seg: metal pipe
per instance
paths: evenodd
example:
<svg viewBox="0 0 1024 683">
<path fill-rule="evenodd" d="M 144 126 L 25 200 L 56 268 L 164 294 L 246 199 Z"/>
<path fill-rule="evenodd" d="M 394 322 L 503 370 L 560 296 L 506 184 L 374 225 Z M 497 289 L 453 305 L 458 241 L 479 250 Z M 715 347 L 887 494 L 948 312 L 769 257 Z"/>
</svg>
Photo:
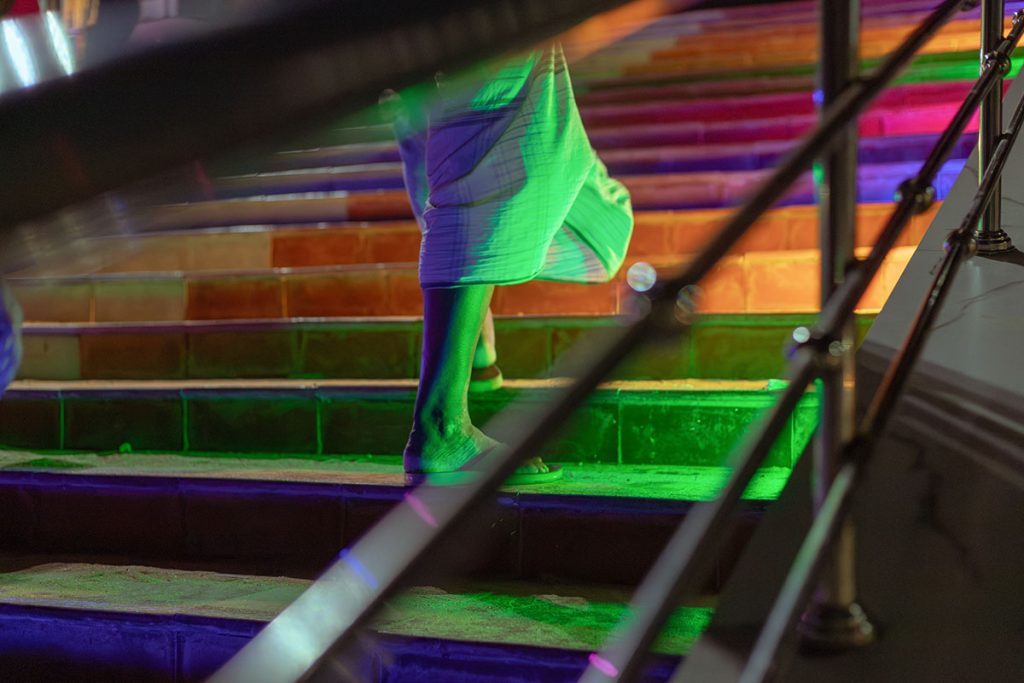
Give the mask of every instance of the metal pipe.
<svg viewBox="0 0 1024 683">
<path fill-rule="evenodd" d="M 978 139 L 978 169 L 979 179 L 984 176 L 989 165 L 1003 127 L 1001 73 L 998 80 L 999 87 L 990 92 L 982 102 L 979 116 Z M 997 253 L 1011 249 L 1011 241 L 1001 224 L 1001 183 L 996 183 L 994 190 L 995 200 L 989 204 L 977 228 L 976 242 L 981 253 Z M 981 0 L 981 22 L 980 63 L 982 70 L 1003 41 L 1004 0 Z M 1006 61 L 1007 71 L 1010 64 Z"/>
<path fill-rule="evenodd" d="M 857 437 L 847 446 L 846 462 L 840 471 L 800 550 L 782 589 L 771 610 L 741 677 L 741 683 L 761 683 L 778 675 L 778 654 L 785 641 L 799 609 L 811 587 L 814 575 L 820 569 L 831 540 L 840 530 L 840 522 L 849 503 L 854 484 L 860 469 L 881 436 L 925 343 L 930 330 L 963 260 L 971 254 L 975 227 L 996 195 L 996 186 L 1024 122 L 1024 99 L 1015 109 L 1007 132 L 1000 137 L 970 208 L 958 228 L 951 233 L 946 245 L 947 249 L 902 346 L 888 366 L 882 381 L 859 424 Z M 1018 19 L 1015 15 L 1015 43 L 1019 38 Z"/>
<path fill-rule="evenodd" d="M 994 87 L 997 81 L 998 60 L 992 59 L 935 145 L 916 176 L 901 185 L 898 203 L 869 254 L 848 276 L 822 311 L 812 336 L 822 338 L 833 335 L 838 327 L 853 311 L 907 222 L 916 210 L 925 208 L 932 202 L 934 194 L 931 183 L 946 160 L 969 122 L 982 97 Z M 1000 45 L 999 54 L 1008 58 L 1024 34 L 1024 9 L 1014 15 L 1013 28 L 1005 41 Z"/>
<path fill-rule="evenodd" d="M 672 292 L 668 297 L 703 278 L 732 247 L 761 214 L 777 202 L 815 159 L 826 153 L 841 139 L 840 135 L 851 119 L 860 113 L 896 76 L 932 36 L 961 8 L 962 0 L 943 0 L 896 50 L 886 57 L 871 74 L 859 80 L 844 91 L 824 114 L 819 124 L 780 164 L 776 171 L 760 186 L 680 275 L 663 283 L 661 288 Z"/>
<path fill-rule="evenodd" d="M 373 614 L 428 557 L 431 550 L 482 505 L 519 464 L 535 454 L 538 447 L 582 404 L 592 390 L 631 352 L 656 331 L 680 333 L 689 327 L 678 314 L 678 294 L 707 275 L 720 258 L 734 246 L 766 208 L 774 204 L 811 164 L 834 143 L 836 135 L 882 91 L 932 35 L 959 9 L 961 0 L 944 0 L 872 74 L 844 92 L 819 125 L 787 158 L 680 275 L 663 282 L 651 292 L 650 306 L 632 325 L 618 332 L 595 355 L 595 361 L 565 390 L 555 397 L 542 414 L 516 426 L 508 449 L 482 461 L 478 477 L 465 487 L 447 490 L 432 503 L 430 529 L 416 527 L 416 508 L 406 501 L 390 513 L 343 558 L 337 562 L 294 603 L 288 607 L 214 677 L 214 681 L 278 682 L 297 680 L 309 675 L 352 639 Z M 401 532 L 410 519 L 416 535 Z M 403 540 L 395 544 L 393 532 Z"/>
<path fill-rule="evenodd" d="M 348 0 L 343 3 L 320 0 L 273 4 L 275 9 L 254 16 L 245 23 L 180 42 L 169 43 L 58 79 L 0 95 L 0 117 L 3 135 L 0 158 L 0 230 L 33 219 L 164 170 L 251 141 L 336 119 L 374 103 L 383 88 L 402 87 L 432 76 L 439 69 L 461 68 L 483 58 L 532 45 L 628 0 L 452 0 L 436 3 L 413 0 Z"/>
<path fill-rule="evenodd" d="M 847 269 L 854 259 L 856 209 L 857 141 L 856 128 L 851 125 L 841 133 L 841 140 L 829 155 L 820 160 L 822 172 L 817 175 L 820 221 L 821 279 L 820 296 L 823 309 L 836 289 L 843 283 Z M 843 447 L 855 433 L 854 356 L 855 321 L 850 315 L 830 339 L 836 350 L 835 362 L 824 369 L 821 378 L 820 420 L 813 448 L 814 466 L 812 492 L 815 510 L 822 507 L 841 463 Z M 819 580 L 819 586 L 799 626 L 805 640 L 832 649 L 866 644 L 872 639 L 873 629 L 857 605 L 854 570 L 854 535 L 852 526 L 846 524 Z M 859 0 L 819 0 L 820 41 L 819 90 L 822 108 L 828 107 L 857 80 L 859 61 Z"/>
<path fill-rule="evenodd" d="M 777 661 L 778 652 L 792 632 L 791 627 L 813 587 L 815 578 L 827 558 L 830 547 L 846 518 L 850 500 L 856 480 L 859 462 L 849 459 L 837 473 L 825 499 L 818 509 L 813 523 L 798 553 L 791 570 L 784 583 L 740 677 L 740 683 L 761 683 L 774 679 L 780 668 Z"/>
<path fill-rule="evenodd" d="M 946 243 L 947 252 L 936 273 L 928 296 L 916 315 L 906 342 L 890 365 L 871 404 L 865 414 L 865 426 L 861 431 L 872 429 L 889 415 L 918 355 L 962 258 L 973 251 L 974 226 L 990 204 L 995 201 L 998 184 L 1010 153 L 1024 125 L 1024 98 L 1013 111 L 1008 130 L 1001 136 L 993 152 L 988 169 L 983 177 L 967 214 L 959 227 L 951 233 Z"/>
<path fill-rule="evenodd" d="M 676 530 L 631 600 L 630 618 L 619 625 L 600 654 L 591 657 L 591 662 L 581 678 L 581 683 L 606 683 L 610 679 L 622 682 L 634 680 L 642 673 L 642 665 L 649 655 L 649 649 L 665 621 L 675 608 L 675 599 L 695 589 L 703 576 L 710 550 L 720 541 L 720 535 L 730 521 L 733 509 L 788 421 L 790 416 L 819 370 L 817 349 L 804 345 L 791 367 L 790 383 L 779 400 L 759 422 L 756 429 L 748 431 L 746 439 L 730 461 L 731 472 L 728 480 L 714 500 L 696 505 Z"/>
</svg>

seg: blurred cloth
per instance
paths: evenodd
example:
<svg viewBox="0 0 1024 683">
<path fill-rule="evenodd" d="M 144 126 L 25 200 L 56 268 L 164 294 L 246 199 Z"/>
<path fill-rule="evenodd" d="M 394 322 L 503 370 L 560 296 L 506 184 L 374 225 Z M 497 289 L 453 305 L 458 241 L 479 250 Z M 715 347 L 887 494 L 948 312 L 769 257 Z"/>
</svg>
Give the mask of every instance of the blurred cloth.
<svg viewBox="0 0 1024 683">
<path fill-rule="evenodd" d="M 558 44 L 505 62 L 486 64 L 450 80 L 441 76 L 435 92 L 412 91 L 396 106 L 395 121 L 407 190 L 423 234 L 420 257 L 420 281 L 423 288 L 481 284 L 513 284 L 535 279 L 600 283 L 613 277 L 623 262 L 634 224 L 628 191 L 610 177 L 589 142 L 579 115 L 563 51 Z"/>
<path fill-rule="evenodd" d="M 0 17 L 8 17 L 21 16 L 31 14 L 36 14 L 40 12 L 39 0 L 0 0 Z"/>
<path fill-rule="evenodd" d="M 2 305 L 0 309 L 0 395 L 15 378 L 22 354 L 21 334 L 22 312 L 16 300 L 5 282 L 0 279 L 0 301 Z"/>
</svg>

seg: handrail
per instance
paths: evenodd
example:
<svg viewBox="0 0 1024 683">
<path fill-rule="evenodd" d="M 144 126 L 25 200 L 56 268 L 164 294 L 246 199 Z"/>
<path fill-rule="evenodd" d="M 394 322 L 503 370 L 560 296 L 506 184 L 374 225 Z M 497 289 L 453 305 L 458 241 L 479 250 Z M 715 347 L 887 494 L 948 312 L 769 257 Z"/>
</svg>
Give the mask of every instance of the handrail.
<svg viewBox="0 0 1024 683">
<path fill-rule="evenodd" d="M 304 0 L 283 11 L 263 15 L 244 25 L 216 31 L 185 42 L 165 45 L 68 76 L 6 93 L 0 99 L 0 128 L 3 138 L 0 166 L 0 231 L 164 170 L 282 131 L 329 120 L 371 104 L 385 87 L 403 87 L 433 75 L 438 69 L 450 69 L 547 39 L 601 11 L 623 4 L 628 0 L 451 0 L 439 2 L 417 0 Z"/>
<path fill-rule="evenodd" d="M 512 435 L 507 449 L 480 460 L 475 479 L 465 486 L 440 492 L 428 486 L 418 488 L 324 573 L 313 586 L 274 620 L 211 680 L 218 681 L 298 681 L 331 660 L 404 580 L 425 563 L 429 551 L 448 536 L 499 487 L 520 464 L 533 455 L 625 357 L 654 335 L 681 334 L 689 328 L 691 312 L 679 295 L 707 275 L 718 260 L 735 245 L 765 209 L 775 203 L 810 164 L 833 146 L 836 135 L 883 89 L 920 48 L 961 6 L 961 0 L 945 0 L 873 74 L 847 89 L 824 114 L 821 123 L 800 143 L 682 273 L 657 285 L 648 295 L 646 308 L 637 314 L 635 321 L 609 339 L 584 372 L 560 392 L 544 411 L 524 420 L 517 414 L 513 429 L 508 410 L 496 417 L 497 432 Z M 805 383 L 797 390 L 795 381 L 784 394 L 779 406 L 792 407 L 812 378 L 815 353 L 809 345 L 799 352 L 806 370 L 794 378 Z M 779 410 L 766 419 L 767 426 L 777 431 Z M 689 519 L 708 519 L 714 513 L 700 512 Z M 748 449 L 755 453 L 762 448 L 755 439 Z"/>
<path fill-rule="evenodd" d="M 729 514 L 773 443 L 788 412 L 781 412 L 793 405 L 819 373 L 816 365 L 833 357 L 829 348 L 882 264 L 883 259 L 916 209 L 921 207 L 922 197 L 968 123 L 982 96 L 994 86 L 997 66 L 988 69 L 981 85 L 974 88 L 969 96 L 974 105 L 965 102 L 939 140 L 914 181 L 903 184 L 903 195 L 867 260 L 836 290 L 813 331 L 802 330 L 803 335 L 788 372 L 789 386 L 754 433 L 734 453 L 731 475 L 715 500 L 696 506 L 669 541 L 632 600 L 629 620 L 612 635 L 609 646 L 591 664 L 581 679 L 582 683 L 599 683 L 610 679 L 624 681 L 634 677 L 658 631 L 673 609 L 674 598 L 694 586 L 701 576 L 699 559 L 710 538 L 725 527 Z M 891 66 L 896 58 L 910 58 L 898 49 L 869 77 L 845 91 L 835 106 L 850 99 L 848 92 L 874 82 L 883 75 L 891 79 L 899 69 Z M 961 3 L 948 3 L 934 10 L 931 19 L 956 9 Z M 826 112 L 822 127 L 832 120 Z"/>
<path fill-rule="evenodd" d="M 814 521 L 749 658 L 739 683 L 759 683 L 768 680 L 775 666 L 776 656 L 810 589 L 812 579 L 820 565 L 826 549 L 847 509 L 859 474 L 883 432 L 923 347 L 932 325 L 949 291 L 960 266 L 974 252 L 976 227 L 992 201 L 1011 150 L 1024 124 L 1024 98 L 1016 107 L 1007 130 L 1000 135 L 968 212 L 957 229 L 951 232 L 946 241 L 944 254 L 902 346 L 889 364 L 878 388 L 858 427 L 856 438 L 848 445 L 845 463 L 829 492 L 826 504 Z M 1013 16 L 1013 30 L 1003 45 L 1011 42 L 1015 46 L 1024 32 L 1024 10 Z"/>
</svg>

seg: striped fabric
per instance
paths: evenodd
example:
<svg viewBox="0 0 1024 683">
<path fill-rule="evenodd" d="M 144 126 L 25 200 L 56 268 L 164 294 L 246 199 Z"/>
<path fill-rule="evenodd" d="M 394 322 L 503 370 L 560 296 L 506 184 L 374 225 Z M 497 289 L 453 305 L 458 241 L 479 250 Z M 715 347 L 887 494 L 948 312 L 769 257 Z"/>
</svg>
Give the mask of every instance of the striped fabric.
<svg viewBox="0 0 1024 683">
<path fill-rule="evenodd" d="M 395 121 L 409 198 L 423 233 L 420 258 L 420 283 L 425 288 L 480 284 L 513 284 L 535 279 L 598 283 L 612 278 L 623 262 L 634 222 L 627 190 L 610 177 L 587 139 L 575 101 L 565 59 L 559 45 L 496 64 L 484 65 L 457 78 L 440 80 L 432 97 L 406 98 Z M 409 104 L 431 100 L 430 106 Z"/>
</svg>

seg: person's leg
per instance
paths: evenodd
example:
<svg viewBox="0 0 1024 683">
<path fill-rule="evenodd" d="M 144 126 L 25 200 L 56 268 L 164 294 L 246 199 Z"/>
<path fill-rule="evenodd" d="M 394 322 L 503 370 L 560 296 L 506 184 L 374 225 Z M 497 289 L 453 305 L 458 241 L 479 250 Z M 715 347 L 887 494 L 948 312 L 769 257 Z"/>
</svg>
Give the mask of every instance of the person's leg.
<svg viewBox="0 0 1024 683">
<path fill-rule="evenodd" d="M 497 364 L 497 355 L 493 315 L 488 307 L 473 357 L 471 377 L 469 387 L 470 393 L 482 393 L 496 390 L 503 385 L 503 376 Z"/>
<path fill-rule="evenodd" d="M 468 413 L 467 394 L 473 359 L 493 289 L 490 285 L 470 285 L 461 287 L 423 289 L 424 321 L 420 381 L 414 408 L 413 425 L 404 455 L 404 463 L 406 472 L 444 472 L 456 470 L 472 458 L 496 443 L 473 426 Z"/>
<path fill-rule="evenodd" d="M 412 429 L 403 457 L 405 472 L 449 472 L 457 470 L 477 455 L 498 444 L 472 424 L 468 411 L 467 397 L 470 374 L 493 289 L 492 285 L 470 285 L 461 287 L 424 289 L 424 326 L 420 381 L 415 404 Z M 538 458 L 534 458 L 519 469 L 524 473 L 547 472 L 549 468 Z"/>
<path fill-rule="evenodd" d="M 423 216 L 428 200 L 428 180 L 426 174 L 427 118 L 422 107 L 414 108 L 407 105 L 400 94 L 392 90 L 386 90 L 380 97 L 382 117 L 391 122 L 396 137 L 403 166 L 404 183 L 414 216 L 420 228 L 425 229 Z M 483 392 L 495 390 L 502 385 L 503 378 L 496 364 L 497 355 L 496 350 L 493 317 L 488 307 L 473 356 L 470 391 Z"/>
</svg>

